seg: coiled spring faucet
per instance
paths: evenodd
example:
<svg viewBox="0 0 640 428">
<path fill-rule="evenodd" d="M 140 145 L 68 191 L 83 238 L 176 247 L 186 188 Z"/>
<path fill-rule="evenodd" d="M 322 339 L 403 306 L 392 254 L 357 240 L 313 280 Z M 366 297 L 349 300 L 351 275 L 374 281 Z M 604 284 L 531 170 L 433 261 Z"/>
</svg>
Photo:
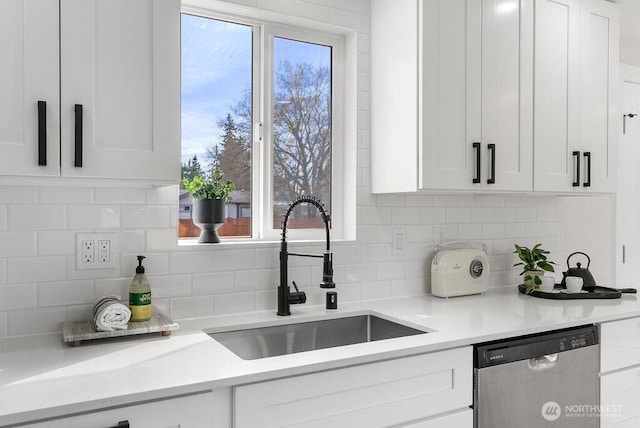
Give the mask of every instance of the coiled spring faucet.
<svg viewBox="0 0 640 428">
<path fill-rule="evenodd" d="M 280 250 L 280 283 L 278 287 L 278 304 L 277 315 L 284 316 L 291 315 L 290 308 L 290 304 L 302 304 L 306 302 L 306 296 L 304 292 L 299 290 L 294 280 L 293 285 L 296 292 L 291 292 L 288 283 L 288 257 L 293 256 L 323 258 L 323 277 L 319 287 L 324 288 L 335 288 L 335 284 L 333 278 L 332 253 L 330 251 L 330 217 L 325 210 L 322 203 L 317 199 L 313 197 L 303 195 L 294 200 L 290 205 L 284 216 L 282 224 L 282 236 Z M 303 203 L 308 203 L 316 207 L 321 214 L 324 223 L 326 232 L 326 248 L 323 255 L 316 254 L 294 253 L 288 252 L 286 239 L 287 225 L 290 216 L 294 208 L 298 205 Z"/>
</svg>

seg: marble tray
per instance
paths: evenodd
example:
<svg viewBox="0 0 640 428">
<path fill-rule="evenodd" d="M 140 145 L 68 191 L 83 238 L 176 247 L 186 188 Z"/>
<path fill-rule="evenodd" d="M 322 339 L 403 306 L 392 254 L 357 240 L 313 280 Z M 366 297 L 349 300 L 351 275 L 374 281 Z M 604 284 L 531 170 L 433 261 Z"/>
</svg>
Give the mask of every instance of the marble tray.
<svg viewBox="0 0 640 428">
<path fill-rule="evenodd" d="M 128 336 L 152 333 L 160 333 L 164 336 L 170 335 L 171 331 L 179 329 L 179 325 L 162 313 L 155 312 L 149 321 L 129 322 L 127 330 L 119 330 L 107 332 L 100 332 L 95 330 L 94 320 L 64 322 L 62 326 L 63 341 L 73 346 L 78 346 L 82 341 L 108 338 Z"/>
</svg>

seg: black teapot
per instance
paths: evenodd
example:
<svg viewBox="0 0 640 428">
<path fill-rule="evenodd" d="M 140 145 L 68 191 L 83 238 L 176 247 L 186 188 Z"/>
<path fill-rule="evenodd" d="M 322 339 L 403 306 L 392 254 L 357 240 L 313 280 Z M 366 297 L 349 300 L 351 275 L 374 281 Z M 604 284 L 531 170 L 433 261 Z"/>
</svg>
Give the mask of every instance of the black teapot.
<svg viewBox="0 0 640 428">
<path fill-rule="evenodd" d="M 563 286 L 565 286 L 566 282 L 565 280 L 567 276 L 579 277 L 583 279 L 583 290 L 588 291 L 593 291 L 596 286 L 596 282 L 592 275 L 588 269 L 590 264 L 590 259 L 588 255 L 582 252 L 573 252 L 567 259 L 567 266 L 568 270 L 565 272 L 563 272 L 563 278 L 561 284 Z M 569 262 L 572 256 L 576 255 L 578 254 L 584 255 L 587 259 L 587 267 L 585 268 L 581 267 L 581 263 L 578 262 L 576 263 L 577 267 L 570 267 Z"/>
</svg>

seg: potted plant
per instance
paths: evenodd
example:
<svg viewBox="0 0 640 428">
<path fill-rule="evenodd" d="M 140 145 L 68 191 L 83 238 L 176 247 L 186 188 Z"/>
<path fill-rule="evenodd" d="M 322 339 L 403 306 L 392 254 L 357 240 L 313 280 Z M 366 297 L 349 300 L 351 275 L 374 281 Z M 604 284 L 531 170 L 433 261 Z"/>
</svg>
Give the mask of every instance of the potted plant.
<svg viewBox="0 0 640 428">
<path fill-rule="evenodd" d="M 524 284 L 526 287 L 525 293 L 528 294 L 536 288 L 538 288 L 542 281 L 540 277 L 543 276 L 545 271 L 550 272 L 554 272 L 554 262 L 547 260 L 546 254 L 550 253 L 542 249 L 540 244 L 536 244 L 533 248 L 523 247 L 516 244 L 514 253 L 520 258 L 521 262 L 515 264 L 512 266 L 523 266 L 523 271 L 519 274 L 524 276 Z"/>
<path fill-rule="evenodd" d="M 225 205 L 233 201 L 230 194 L 235 188 L 234 183 L 225 179 L 222 170 L 218 167 L 214 167 L 209 172 L 202 175 L 195 175 L 191 181 L 183 177 L 183 184 L 185 189 L 194 199 L 194 223 L 202 230 L 199 239 L 198 243 L 219 243 L 220 239 L 217 234 L 217 230 L 225 221 Z"/>
</svg>

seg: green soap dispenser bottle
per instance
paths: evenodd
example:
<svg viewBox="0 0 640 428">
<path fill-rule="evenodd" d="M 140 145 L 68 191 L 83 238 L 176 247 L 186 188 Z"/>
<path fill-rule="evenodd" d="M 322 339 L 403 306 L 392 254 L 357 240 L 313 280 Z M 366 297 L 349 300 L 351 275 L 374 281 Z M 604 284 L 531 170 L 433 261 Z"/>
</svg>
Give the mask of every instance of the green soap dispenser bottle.
<svg viewBox="0 0 640 428">
<path fill-rule="evenodd" d="M 137 256 L 138 261 L 138 265 L 136 268 L 136 273 L 132 280 L 129 290 L 129 305 L 131 312 L 131 316 L 130 321 L 147 321 L 152 317 L 151 298 L 151 291 L 148 279 L 145 275 L 145 269 L 142 263 L 144 256 Z"/>
</svg>

